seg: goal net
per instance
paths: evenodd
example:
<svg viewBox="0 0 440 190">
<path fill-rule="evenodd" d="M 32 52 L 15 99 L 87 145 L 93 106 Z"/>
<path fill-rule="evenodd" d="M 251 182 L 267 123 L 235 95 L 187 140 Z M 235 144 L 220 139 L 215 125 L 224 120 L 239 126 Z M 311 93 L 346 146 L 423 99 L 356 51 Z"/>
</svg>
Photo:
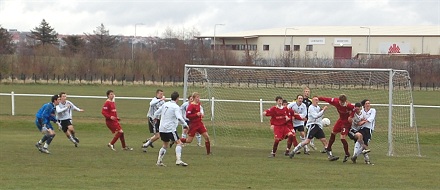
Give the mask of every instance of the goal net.
<svg viewBox="0 0 440 190">
<path fill-rule="evenodd" d="M 215 146 L 237 147 L 257 149 L 263 149 L 269 153 L 273 142 L 273 134 L 270 128 L 269 118 L 262 115 L 263 111 L 275 105 L 275 96 L 281 96 L 290 102 L 294 101 L 298 94 L 302 94 L 305 87 L 310 88 L 311 96 L 337 97 L 341 94 L 346 94 L 350 103 L 360 102 L 364 99 L 369 99 L 373 108 L 377 110 L 375 127 L 370 144 L 372 150 L 391 156 L 399 156 L 420 155 L 417 128 L 413 106 L 412 89 L 408 71 L 387 69 L 333 68 L 297 68 L 275 67 L 214 66 L 202 65 L 185 65 L 184 92 L 185 98 L 194 91 L 201 94 L 202 105 L 205 111 L 204 123 L 206 126 Z M 336 109 L 331 105 L 324 116 L 331 120 L 331 126 L 323 129 L 328 140 L 332 127 L 338 117 Z M 333 146 L 333 151 L 343 154 L 343 149 L 338 137 Z M 283 152 L 286 146 L 284 141 L 279 144 L 278 152 Z M 324 146 L 316 140 L 317 151 L 322 150 Z M 354 143 L 349 141 L 351 152 Z M 321 107 L 326 105 L 325 101 L 320 103 Z M 299 132 L 297 138 L 299 142 Z"/>
</svg>

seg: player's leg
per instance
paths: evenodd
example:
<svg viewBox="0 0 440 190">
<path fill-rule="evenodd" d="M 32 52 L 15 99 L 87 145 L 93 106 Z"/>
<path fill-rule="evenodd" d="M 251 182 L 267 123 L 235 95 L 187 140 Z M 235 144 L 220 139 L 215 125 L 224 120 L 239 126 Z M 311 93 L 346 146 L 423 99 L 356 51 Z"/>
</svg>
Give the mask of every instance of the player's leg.
<svg viewBox="0 0 440 190">
<path fill-rule="evenodd" d="M 154 135 L 148 139 L 146 143 L 143 144 L 142 148 L 146 148 L 150 146 L 152 148 L 154 148 L 153 142 L 154 142 L 160 138 L 159 130 L 160 120 L 157 120 L 154 124 L 153 122 L 153 127 L 152 131 Z M 146 151 L 146 149 L 143 150 Z"/>
<path fill-rule="evenodd" d="M 188 166 L 188 164 L 182 161 L 181 156 L 182 158 L 182 147 L 183 143 L 181 142 L 177 133 L 177 131 L 170 133 L 170 135 L 171 141 L 175 143 L 176 145 L 175 149 L 176 157 L 176 165 L 181 166 Z"/>
<path fill-rule="evenodd" d="M 121 135 L 121 133 L 119 133 L 119 130 L 117 123 L 115 122 L 108 121 L 110 122 L 106 122 L 107 126 L 114 136 L 112 140 L 109 142 L 107 146 L 111 149 L 111 150 L 116 151 L 116 148 L 115 150 L 114 145 L 120 137 Z"/>
<path fill-rule="evenodd" d="M 331 151 L 332 150 L 332 146 L 335 141 L 336 134 L 341 132 L 343 127 L 343 121 L 339 119 L 338 119 L 333 128 L 332 131 L 328 144 L 327 149 L 327 151 Z"/>
<path fill-rule="evenodd" d="M 271 158 L 275 157 L 278 146 L 280 141 L 284 138 L 286 134 L 284 134 L 284 126 L 274 126 L 274 132 L 273 130 L 274 136 L 274 141 L 271 153 L 270 154 L 268 157 Z"/>
<path fill-rule="evenodd" d="M 346 139 L 348 133 L 350 129 L 350 127 L 348 121 L 344 124 L 344 126 L 341 132 L 340 138 L 343 145 L 343 147 L 345 154 L 343 161 L 344 162 L 346 162 L 350 156 L 349 150 L 348 147 L 348 143 Z"/>
<path fill-rule="evenodd" d="M 46 141 L 49 137 L 45 132 L 44 130 L 43 132 L 43 124 L 42 119 L 36 118 L 35 123 L 38 130 L 43 134 L 42 138 L 38 141 L 37 142 L 35 145 L 40 152 L 41 152 L 42 147 L 43 143 L 47 142 Z"/>
<path fill-rule="evenodd" d="M 200 133 L 196 133 L 197 144 L 200 148 L 202 146 L 201 143 L 201 141 L 202 137 Z"/>
<path fill-rule="evenodd" d="M 126 145 L 125 136 L 123 131 L 122 128 L 119 130 L 119 133 L 121 133 L 120 137 L 120 141 L 122 146 L 122 150 L 131 151 L 134 149 Z"/>
<path fill-rule="evenodd" d="M 70 121 L 71 120 L 63 120 L 60 122 L 62 130 L 65 134 L 69 141 L 71 141 L 75 146 L 76 147 L 77 147 L 77 143 L 75 139 L 73 138 L 72 131 L 75 131 L 73 130 L 73 126 Z"/>
<path fill-rule="evenodd" d="M 309 143 L 311 142 L 309 141 L 313 138 L 314 134 L 316 131 L 314 130 L 317 125 L 312 125 L 311 127 L 310 125 L 310 130 L 308 130 L 306 135 L 307 137 L 307 139 L 306 139 L 298 144 L 298 145 L 294 147 L 294 149 L 290 151 L 289 156 L 291 158 L 295 157 L 294 156 L 298 151 Z"/>
<path fill-rule="evenodd" d="M 306 137 L 305 128 L 304 126 L 300 126 L 298 127 L 297 128 L 297 129 L 300 133 L 300 137 L 301 143 L 305 141 L 307 139 Z M 303 146 L 304 148 L 304 154 L 309 154 L 309 149 L 307 145 Z"/>
<path fill-rule="evenodd" d="M 163 164 L 163 158 L 166 153 L 167 149 L 167 148 L 169 145 L 170 139 L 169 133 L 159 133 L 161 139 L 163 143 L 161 148 L 160 149 L 158 154 L 158 158 L 156 164 L 158 166 L 167 166 Z"/>
<path fill-rule="evenodd" d="M 196 134 L 199 127 L 198 125 L 191 124 L 193 125 L 189 126 L 189 129 L 187 133 L 187 138 L 183 138 L 183 137 L 179 139 L 183 142 L 181 143 L 191 143 L 193 140 Z"/>
<path fill-rule="evenodd" d="M 293 129 L 288 129 L 290 130 L 290 134 L 289 132 L 286 138 L 287 138 L 287 145 L 286 149 L 285 156 L 288 156 L 290 151 L 291 151 L 292 144 L 295 148 L 298 144 L 298 141 L 297 143 L 295 135 L 295 130 Z"/>
<path fill-rule="evenodd" d="M 203 137 L 205 141 L 205 147 L 207 155 L 211 155 L 212 151 L 211 153 L 210 143 L 210 139 L 209 135 L 205 126 L 202 126 L 198 128 L 197 133 L 201 134 Z"/>
<path fill-rule="evenodd" d="M 46 129 L 46 134 L 48 137 L 41 150 L 41 152 L 49 154 L 50 153 L 48 149 L 56 134 L 55 133 L 55 132 L 50 124 L 51 123 L 47 124 L 46 123 L 47 131 Z"/>
</svg>

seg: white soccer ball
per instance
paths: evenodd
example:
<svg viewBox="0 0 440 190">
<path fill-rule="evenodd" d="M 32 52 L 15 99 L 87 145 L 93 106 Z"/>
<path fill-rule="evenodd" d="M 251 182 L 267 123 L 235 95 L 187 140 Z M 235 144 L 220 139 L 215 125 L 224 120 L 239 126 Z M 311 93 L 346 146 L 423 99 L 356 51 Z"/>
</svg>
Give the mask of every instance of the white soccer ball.
<svg viewBox="0 0 440 190">
<path fill-rule="evenodd" d="M 325 127 L 329 126 L 331 123 L 330 119 L 328 118 L 323 118 L 322 121 L 322 125 Z"/>
</svg>

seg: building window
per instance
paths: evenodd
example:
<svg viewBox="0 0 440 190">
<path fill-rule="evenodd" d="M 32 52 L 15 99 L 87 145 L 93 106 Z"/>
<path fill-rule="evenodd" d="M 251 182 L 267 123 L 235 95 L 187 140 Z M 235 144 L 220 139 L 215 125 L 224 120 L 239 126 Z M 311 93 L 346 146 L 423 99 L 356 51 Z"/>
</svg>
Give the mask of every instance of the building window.
<svg viewBox="0 0 440 190">
<path fill-rule="evenodd" d="M 290 45 L 284 45 L 284 51 L 290 51 L 291 49 L 290 50 Z"/>
<path fill-rule="evenodd" d="M 313 51 L 313 45 L 307 45 L 306 47 L 306 51 Z"/>
<path fill-rule="evenodd" d="M 300 51 L 300 45 L 294 45 L 294 51 Z"/>
<path fill-rule="evenodd" d="M 268 51 L 269 49 L 269 45 L 263 45 L 263 49 L 264 51 Z"/>
</svg>

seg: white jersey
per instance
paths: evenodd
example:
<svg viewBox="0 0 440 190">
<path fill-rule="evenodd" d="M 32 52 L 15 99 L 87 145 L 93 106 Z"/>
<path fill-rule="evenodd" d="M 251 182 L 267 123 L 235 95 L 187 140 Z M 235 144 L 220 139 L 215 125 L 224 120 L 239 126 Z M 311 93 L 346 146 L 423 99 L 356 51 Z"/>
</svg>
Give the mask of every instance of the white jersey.
<svg viewBox="0 0 440 190">
<path fill-rule="evenodd" d="M 65 120 L 72 119 L 73 111 L 73 110 L 80 111 L 80 108 L 76 107 L 73 103 L 68 100 L 66 100 L 66 101 L 64 104 L 60 102 L 56 107 L 56 116 L 57 120 Z M 70 107 L 67 106 L 70 105 Z"/>
<path fill-rule="evenodd" d="M 302 102 L 299 106 L 295 101 L 294 103 L 290 103 L 288 106 L 288 108 L 293 110 L 300 115 L 301 118 L 305 118 L 307 115 L 308 111 L 306 105 L 303 103 Z M 304 121 L 302 120 L 294 119 L 293 122 L 294 127 L 304 126 Z"/>
<path fill-rule="evenodd" d="M 317 105 L 318 106 L 314 106 L 313 104 L 309 106 L 308 111 L 308 117 L 307 124 L 305 125 L 309 126 L 313 124 L 315 124 L 319 125 L 322 130 L 322 119 L 324 114 L 324 110 L 320 110 L 322 109 Z"/>
<path fill-rule="evenodd" d="M 362 111 L 358 114 L 359 113 L 354 113 L 354 115 L 352 119 L 352 123 L 351 128 L 355 130 L 356 131 L 360 131 L 358 130 L 365 126 L 365 124 L 364 124 L 360 126 L 357 125 L 357 123 L 365 119 L 366 119 L 366 117 L 363 111 Z"/>
<path fill-rule="evenodd" d="M 154 113 L 153 118 L 161 118 L 159 128 L 159 132 L 163 132 L 167 133 L 171 132 L 175 132 L 177 127 L 179 123 L 179 121 L 181 125 L 186 126 L 187 125 L 183 117 L 182 118 L 182 113 L 180 108 L 175 101 L 170 101 L 165 103 Z"/>
<path fill-rule="evenodd" d="M 376 110 L 374 108 L 370 108 L 370 110 L 366 111 L 363 109 L 362 111 L 365 115 L 366 118 L 368 122 L 367 121 L 364 125 L 364 127 L 368 128 L 372 130 L 374 130 L 375 126 L 375 124 Z"/>
<path fill-rule="evenodd" d="M 165 103 L 165 101 L 157 98 L 158 97 L 154 97 L 150 102 L 149 110 L 147 114 L 148 117 L 153 118 L 154 113 Z"/>
</svg>

